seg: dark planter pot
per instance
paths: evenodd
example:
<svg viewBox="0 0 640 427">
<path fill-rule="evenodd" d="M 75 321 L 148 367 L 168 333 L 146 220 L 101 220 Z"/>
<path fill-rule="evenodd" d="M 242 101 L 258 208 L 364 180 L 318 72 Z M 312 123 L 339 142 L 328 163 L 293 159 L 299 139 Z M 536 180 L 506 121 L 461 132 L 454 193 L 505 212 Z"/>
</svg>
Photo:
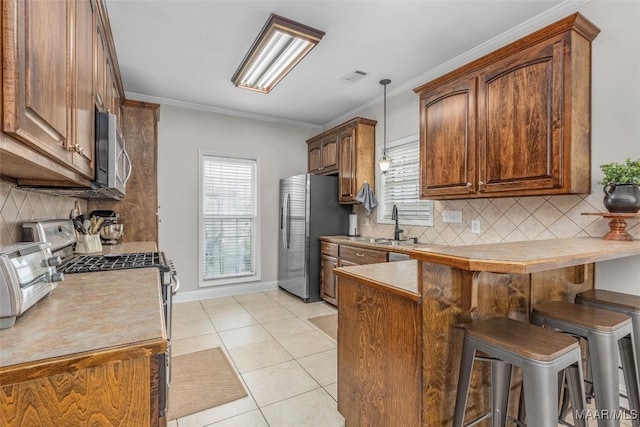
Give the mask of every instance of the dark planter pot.
<svg viewBox="0 0 640 427">
<path fill-rule="evenodd" d="M 605 186 L 603 190 L 605 194 L 604 201 L 604 205 L 609 212 L 614 213 L 637 213 L 640 209 L 640 187 L 632 184 L 625 184 L 615 185 L 611 184 Z"/>
</svg>

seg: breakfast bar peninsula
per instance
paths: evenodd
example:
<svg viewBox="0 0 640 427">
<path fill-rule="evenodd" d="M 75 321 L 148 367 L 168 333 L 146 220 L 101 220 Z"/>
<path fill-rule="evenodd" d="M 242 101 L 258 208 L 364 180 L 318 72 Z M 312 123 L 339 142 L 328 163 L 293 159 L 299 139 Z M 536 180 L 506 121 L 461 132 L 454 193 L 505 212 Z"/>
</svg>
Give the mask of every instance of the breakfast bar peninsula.
<svg viewBox="0 0 640 427">
<path fill-rule="evenodd" d="M 450 247 L 440 246 L 409 251 L 412 260 L 337 268 L 333 271 L 338 277 L 338 407 L 348 426 L 378 425 L 439 427 L 451 425 L 454 409 L 463 337 L 463 325 L 478 320 L 501 315 L 528 323 L 531 307 L 538 303 L 556 300 L 573 301 L 576 294 L 594 287 L 594 262 L 640 255 L 640 241 L 622 242 L 587 237 Z M 467 410 L 467 422 L 485 414 L 491 404 L 489 363 L 475 363 Z M 517 399 L 511 399 L 510 414 L 515 415 Z M 521 380 L 515 375 L 512 388 L 519 390 Z M 485 420 L 479 426 L 488 426 L 490 421 Z"/>
</svg>

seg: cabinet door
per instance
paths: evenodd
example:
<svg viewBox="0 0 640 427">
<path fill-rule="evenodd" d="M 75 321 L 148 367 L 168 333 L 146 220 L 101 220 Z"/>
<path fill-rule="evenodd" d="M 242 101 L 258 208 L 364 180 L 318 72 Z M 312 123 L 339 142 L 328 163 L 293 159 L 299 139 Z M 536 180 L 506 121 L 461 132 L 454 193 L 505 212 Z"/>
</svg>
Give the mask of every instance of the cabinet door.
<svg viewBox="0 0 640 427">
<path fill-rule="evenodd" d="M 3 130 L 32 148 L 66 165 L 71 164 L 71 153 L 67 150 L 71 113 L 69 88 L 71 88 L 69 19 L 71 15 L 72 3 L 60 1 L 8 0 L 2 2 L 4 18 L 3 31 L 3 109 L 4 115 Z"/>
<path fill-rule="evenodd" d="M 421 197 L 426 198 L 437 196 L 463 195 L 475 192 L 477 183 L 475 167 L 476 157 L 476 108 L 475 104 L 476 92 L 476 78 L 465 76 L 449 84 L 440 87 L 421 96 L 420 174 Z"/>
<path fill-rule="evenodd" d="M 333 135 L 321 141 L 322 165 L 322 173 L 327 174 L 336 172 L 338 169 L 338 143 L 337 136 Z"/>
<path fill-rule="evenodd" d="M 96 26 L 95 54 L 94 56 L 95 78 L 95 89 L 96 103 L 101 111 L 106 111 L 108 107 L 106 105 L 106 61 L 107 49 L 106 38 L 102 23 L 99 19 Z"/>
<path fill-rule="evenodd" d="M 488 67 L 486 72 L 480 72 L 478 96 L 479 138 L 479 192 L 495 192 L 521 190 L 550 189 L 563 186 L 562 155 L 562 97 L 563 79 L 562 71 L 564 44 L 560 37 L 528 49 L 517 55 L 513 55 Z"/>
<path fill-rule="evenodd" d="M 75 168 L 88 177 L 94 178 L 94 166 L 93 162 L 95 142 L 94 135 L 94 108 L 95 103 L 94 96 L 94 43 L 96 11 L 94 1 L 76 0 L 75 5 L 75 57 L 74 84 L 72 90 L 74 91 L 73 126 L 75 134 L 72 152 L 73 157 L 72 161 Z"/>
<path fill-rule="evenodd" d="M 339 148 L 340 152 L 339 157 L 339 203 L 355 203 L 356 170 L 355 141 L 355 127 L 349 127 L 339 133 Z"/>
<path fill-rule="evenodd" d="M 322 168 L 321 145 L 321 141 L 316 141 L 308 145 L 308 173 L 320 173 Z"/>
<path fill-rule="evenodd" d="M 334 305 L 337 305 L 337 279 L 332 270 L 337 267 L 338 262 L 336 258 L 325 255 L 321 255 L 321 298 Z"/>
</svg>

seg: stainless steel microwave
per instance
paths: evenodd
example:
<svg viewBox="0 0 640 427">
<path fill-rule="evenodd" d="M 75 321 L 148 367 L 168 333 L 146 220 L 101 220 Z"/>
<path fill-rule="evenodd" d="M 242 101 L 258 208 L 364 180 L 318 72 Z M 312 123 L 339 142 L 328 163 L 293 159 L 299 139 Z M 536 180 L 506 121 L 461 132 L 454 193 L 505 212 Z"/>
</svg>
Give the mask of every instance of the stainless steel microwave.
<svg viewBox="0 0 640 427">
<path fill-rule="evenodd" d="M 110 113 L 96 110 L 95 115 L 95 175 L 90 187 L 79 188 L 75 187 L 39 186 L 19 186 L 23 189 L 57 195 L 90 199 L 100 199 L 121 200 L 125 194 L 126 188 L 126 183 L 131 175 L 132 169 L 130 158 L 125 148 L 125 142 L 117 127 L 117 119 L 115 115 Z"/>
<path fill-rule="evenodd" d="M 120 199 L 124 196 L 126 189 L 126 184 L 131 174 L 131 160 L 125 148 L 125 144 L 124 139 L 117 128 L 115 115 L 107 112 L 101 112 L 96 110 L 95 121 L 95 131 L 96 147 L 95 154 L 95 178 L 93 183 L 96 191 L 108 195 L 112 195 L 113 198 Z"/>
</svg>

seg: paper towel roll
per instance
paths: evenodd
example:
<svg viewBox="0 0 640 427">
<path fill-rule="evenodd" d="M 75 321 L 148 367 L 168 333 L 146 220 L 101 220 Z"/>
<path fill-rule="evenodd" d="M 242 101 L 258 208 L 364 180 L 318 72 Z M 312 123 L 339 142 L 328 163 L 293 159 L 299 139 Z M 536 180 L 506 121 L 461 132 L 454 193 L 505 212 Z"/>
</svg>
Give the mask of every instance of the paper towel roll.
<svg viewBox="0 0 640 427">
<path fill-rule="evenodd" d="M 350 213 L 349 216 L 349 230 L 348 235 L 351 236 L 356 236 L 358 235 L 357 224 L 357 220 L 358 218 L 356 213 Z"/>
</svg>

